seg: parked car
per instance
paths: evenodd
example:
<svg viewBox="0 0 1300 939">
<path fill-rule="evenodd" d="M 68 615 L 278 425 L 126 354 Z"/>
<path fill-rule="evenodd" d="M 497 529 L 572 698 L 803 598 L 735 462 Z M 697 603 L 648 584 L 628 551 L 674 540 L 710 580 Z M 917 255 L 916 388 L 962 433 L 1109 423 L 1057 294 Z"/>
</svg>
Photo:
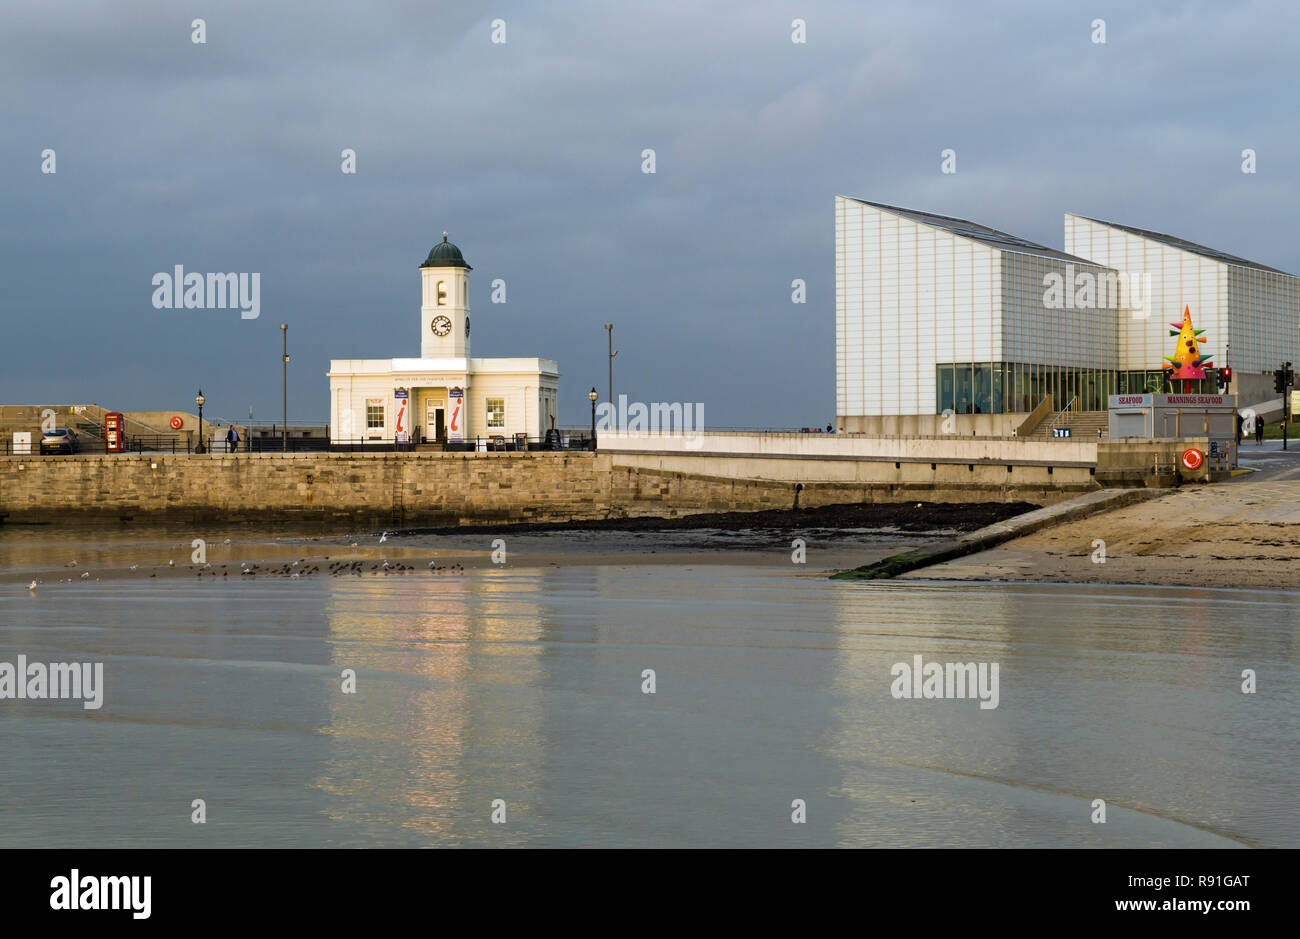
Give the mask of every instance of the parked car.
<svg viewBox="0 0 1300 939">
<path fill-rule="evenodd" d="M 50 453 L 76 453 L 78 449 L 78 440 L 75 431 L 68 428 L 55 428 L 43 433 L 39 445 L 39 450 L 42 455 Z"/>
</svg>

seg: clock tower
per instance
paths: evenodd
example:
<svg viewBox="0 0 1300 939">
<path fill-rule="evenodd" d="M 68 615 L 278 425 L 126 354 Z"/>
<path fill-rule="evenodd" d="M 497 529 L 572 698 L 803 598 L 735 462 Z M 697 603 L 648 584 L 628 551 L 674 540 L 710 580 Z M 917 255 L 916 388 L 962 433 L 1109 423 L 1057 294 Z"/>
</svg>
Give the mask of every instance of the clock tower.
<svg viewBox="0 0 1300 939">
<path fill-rule="evenodd" d="M 468 279 L 471 268 L 455 245 L 450 243 L 445 231 L 442 242 L 435 245 L 420 268 L 422 280 L 421 332 L 421 358 L 470 358 L 470 320 L 468 298 Z"/>
</svg>

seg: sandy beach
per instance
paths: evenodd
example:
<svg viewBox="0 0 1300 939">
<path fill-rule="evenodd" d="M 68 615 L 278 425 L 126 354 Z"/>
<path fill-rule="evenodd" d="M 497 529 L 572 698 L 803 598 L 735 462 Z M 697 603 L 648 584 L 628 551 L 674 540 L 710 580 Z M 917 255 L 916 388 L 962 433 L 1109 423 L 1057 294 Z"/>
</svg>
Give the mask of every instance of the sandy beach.
<svg viewBox="0 0 1300 939">
<path fill-rule="evenodd" d="M 903 575 L 903 579 L 984 580 L 1220 587 L 1295 587 L 1300 569 L 1300 454 L 1270 451 L 1243 456 L 1243 465 L 1258 467 L 1254 473 L 1219 484 L 1178 489 L 1161 498 L 1042 531 L 1008 542 L 994 549 Z"/>
<path fill-rule="evenodd" d="M 796 571 L 821 579 L 829 571 L 915 547 L 938 534 L 826 529 L 752 531 L 623 532 L 611 531 L 490 532 L 486 535 L 432 535 L 390 532 L 277 538 L 239 531 L 205 540 L 200 558 L 192 542 L 176 539 L 176 531 L 142 528 L 110 538 L 82 529 L 54 532 L 28 526 L 19 542 L 12 527 L 7 540 L 0 540 L 0 584 L 34 584 L 37 591 L 90 583 L 187 580 L 231 582 L 349 578 L 451 578 L 474 570 L 531 568 L 657 566 L 773 566 L 790 569 L 793 537 L 805 541 L 806 562 L 796 565 Z M 494 550 L 498 543 L 504 546 L 504 557 Z"/>
<path fill-rule="evenodd" d="M 243 580 L 277 578 L 444 576 L 478 568 L 589 565 L 790 565 L 793 538 L 805 541 L 808 573 L 820 576 L 828 569 L 851 567 L 959 531 L 969 531 L 1034 508 L 1022 503 L 937 504 L 936 503 L 868 504 L 748 513 L 703 514 L 671 519 L 636 518 L 565 523 L 345 532 L 276 526 L 263 529 L 175 525 L 11 525 L 0 531 L 0 582 L 47 585 L 114 580 L 169 579 Z M 504 565 L 493 554 L 498 542 L 506 547 Z"/>
</svg>

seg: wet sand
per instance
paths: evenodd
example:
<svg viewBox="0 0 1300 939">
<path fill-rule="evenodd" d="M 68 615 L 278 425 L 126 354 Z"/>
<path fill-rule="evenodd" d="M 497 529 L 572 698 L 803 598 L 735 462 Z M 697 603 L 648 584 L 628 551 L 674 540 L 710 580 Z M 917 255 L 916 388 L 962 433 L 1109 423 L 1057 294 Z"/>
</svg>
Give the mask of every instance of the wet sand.
<svg viewBox="0 0 1300 939">
<path fill-rule="evenodd" d="M 37 590 L 76 583 L 120 581 L 235 581 L 372 577 L 447 577 L 477 569 L 639 565 L 708 566 L 791 566 L 794 537 L 804 540 L 807 560 L 797 570 L 820 578 L 828 571 L 914 547 L 925 538 L 886 531 L 803 530 L 794 533 L 708 530 L 674 534 L 566 531 L 513 533 L 491 530 L 491 537 L 456 532 L 449 536 L 393 532 L 274 538 L 245 531 L 205 541 L 199 561 L 192 541 L 176 540 L 177 531 L 143 528 L 114 532 L 115 538 L 93 530 L 48 531 L 30 527 L 18 540 L 12 527 L 0 543 L 0 583 L 35 584 Z M 505 550 L 504 558 L 495 552 L 499 543 Z"/>
<path fill-rule="evenodd" d="M 709 529 L 725 531 L 758 530 L 794 531 L 812 529 L 841 530 L 890 529 L 906 532 L 970 531 L 1037 509 L 1038 505 L 1025 502 L 942 503 L 910 502 L 842 504 L 792 509 L 776 509 L 754 512 L 701 513 L 669 518 L 647 517 L 574 521 L 555 523 L 525 523 L 408 529 L 398 530 L 396 534 L 471 534 L 570 531 L 664 532 Z"/>
<path fill-rule="evenodd" d="M 1048 529 L 1006 543 L 997 548 L 903 575 L 903 579 L 1142 584 L 1170 586 L 1290 588 L 1300 587 L 1300 480 L 1286 473 L 1172 491 L 1165 497 Z"/>
</svg>

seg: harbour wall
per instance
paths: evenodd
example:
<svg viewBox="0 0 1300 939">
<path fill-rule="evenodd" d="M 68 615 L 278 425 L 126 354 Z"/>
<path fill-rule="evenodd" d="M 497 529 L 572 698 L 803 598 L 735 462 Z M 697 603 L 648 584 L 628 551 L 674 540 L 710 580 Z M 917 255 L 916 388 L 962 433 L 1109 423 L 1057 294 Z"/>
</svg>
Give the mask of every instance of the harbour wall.
<svg viewBox="0 0 1300 939">
<path fill-rule="evenodd" d="M 939 456 L 937 452 L 911 456 L 901 453 L 866 458 L 844 454 L 779 455 L 601 452 L 440 453 L 148 454 L 0 457 L 0 520 L 53 522 L 83 519 L 270 521 L 291 519 L 385 525 L 442 525 L 559 521 L 793 508 L 845 503 L 921 501 L 942 502 L 1024 501 L 1047 505 L 1098 488 L 1092 466 L 1074 461 L 990 460 L 987 455 Z"/>
</svg>

